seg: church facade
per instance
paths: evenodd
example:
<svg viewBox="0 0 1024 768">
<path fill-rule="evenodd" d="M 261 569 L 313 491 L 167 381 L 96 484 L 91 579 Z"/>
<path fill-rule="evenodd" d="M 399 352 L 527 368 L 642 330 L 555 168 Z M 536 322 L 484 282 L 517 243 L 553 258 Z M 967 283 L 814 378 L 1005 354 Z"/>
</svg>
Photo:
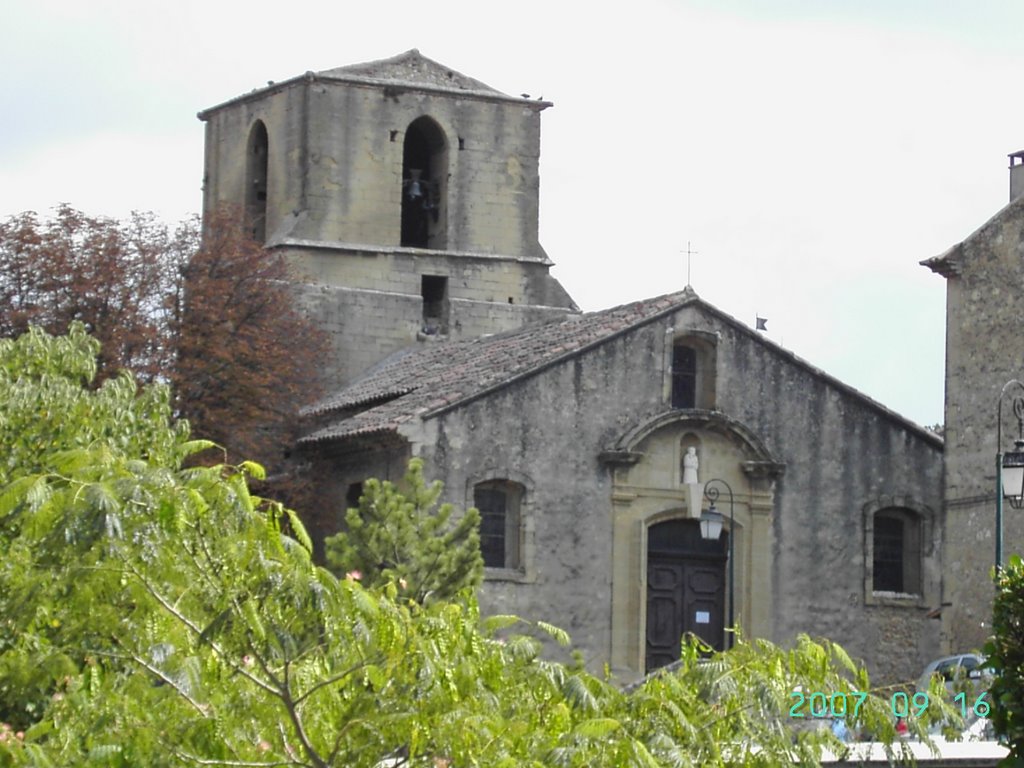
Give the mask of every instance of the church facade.
<svg viewBox="0 0 1024 768">
<path fill-rule="evenodd" d="M 606 664 L 627 681 L 677 658 L 680 635 L 692 631 L 717 648 L 728 645 L 733 621 L 745 634 L 785 643 L 802 632 L 838 639 L 885 681 L 910 680 L 941 650 L 940 623 L 931 617 L 942 596 L 942 441 L 719 311 L 691 289 L 584 315 L 548 272 L 551 262 L 537 241 L 539 116 L 549 103 L 510 97 L 411 51 L 396 58 L 293 78 L 207 110 L 206 211 L 227 203 L 241 208 L 253 236 L 288 254 L 303 274 L 302 299 L 332 334 L 340 361 L 328 367 L 335 393 L 306 411 L 311 427 L 298 448 L 314 473 L 324 504 L 308 525 L 318 539 L 335 531 L 368 477 L 400 480 L 409 457 L 423 457 L 427 477 L 444 481 L 446 501 L 481 509 L 486 578 L 480 597 L 484 610 L 517 613 L 565 627 L 595 670 Z M 722 516 L 719 536 L 701 530 L 712 504 Z"/>
<path fill-rule="evenodd" d="M 939 597 L 941 440 L 830 377 L 685 290 L 677 294 L 417 352 L 393 361 L 315 407 L 322 425 L 302 440 L 332 510 L 355 498 L 365 477 L 400 478 L 407 457 L 422 456 L 429 476 L 444 481 L 448 501 L 481 509 L 487 577 L 480 597 L 486 610 L 517 613 L 564 626 L 597 669 L 606 661 L 622 679 L 632 679 L 676 657 L 680 634 L 693 631 L 718 648 L 729 642 L 722 631 L 730 614 L 748 635 L 786 642 L 802 632 L 836 638 L 886 680 L 905 680 L 939 652 L 939 625 L 927 616 Z M 717 541 L 702 540 L 699 519 L 710 503 L 702 489 L 715 492 L 725 531 Z M 684 458 L 692 449 L 698 460 L 696 487 L 684 481 Z"/>
</svg>

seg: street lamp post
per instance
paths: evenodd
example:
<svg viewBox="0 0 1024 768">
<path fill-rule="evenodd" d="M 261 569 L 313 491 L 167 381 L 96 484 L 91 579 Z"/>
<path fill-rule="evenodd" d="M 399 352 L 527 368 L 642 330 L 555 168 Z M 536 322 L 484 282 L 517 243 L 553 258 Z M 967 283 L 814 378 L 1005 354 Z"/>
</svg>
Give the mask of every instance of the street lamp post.
<svg viewBox="0 0 1024 768">
<path fill-rule="evenodd" d="M 729 530 L 728 553 L 728 630 L 732 630 L 735 626 L 734 615 L 734 545 L 735 537 L 734 514 L 734 498 L 732 488 L 722 479 L 712 479 L 705 484 L 704 495 L 710 502 L 709 508 L 701 513 L 700 521 L 701 537 L 707 540 L 718 540 L 721 535 L 723 518 L 716 508 L 716 502 L 720 495 L 720 486 L 726 489 L 729 495 Z M 733 644 L 732 632 L 728 631 L 725 646 L 731 648 Z"/>
<path fill-rule="evenodd" d="M 996 466 L 997 479 L 996 498 L 996 528 L 995 532 L 996 550 L 996 569 L 1001 569 L 1003 562 L 1003 499 L 1009 501 L 1012 508 L 1021 509 L 1024 504 L 1024 383 L 1016 379 L 1007 382 L 1002 388 L 997 407 L 997 443 Z M 1002 406 L 1007 393 L 1014 389 L 1019 390 L 1013 395 L 1012 402 L 1013 411 L 1018 423 L 1018 437 L 1013 451 L 1002 453 Z"/>
</svg>

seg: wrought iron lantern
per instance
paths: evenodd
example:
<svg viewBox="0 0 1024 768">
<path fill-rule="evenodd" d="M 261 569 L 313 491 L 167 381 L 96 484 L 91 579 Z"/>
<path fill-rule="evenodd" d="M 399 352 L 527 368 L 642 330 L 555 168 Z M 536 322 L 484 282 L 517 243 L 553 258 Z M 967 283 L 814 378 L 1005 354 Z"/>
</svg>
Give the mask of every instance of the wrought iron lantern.
<svg viewBox="0 0 1024 768">
<path fill-rule="evenodd" d="M 1018 439 L 1015 443 L 1015 450 L 1002 454 L 1002 491 L 1004 499 L 1015 509 L 1021 509 L 1024 504 L 1024 440 Z"/>
<path fill-rule="evenodd" d="M 709 500 L 709 508 L 701 512 L 700 521 L 701 537 L 706 540 L 719 540 L 723 529 L 723 515 L 717 510 L 716 503 L 722 487 L 729 492 L 728 572 L 727 576 L 728 594 L 728 616 L 723 647 L 732 647 L 733 641 L 732 631 L 735 626 L 735 585 L 734 581 L 735 539 L 735 511 L 733 491 L 728 483 L 720 479 L 712 479 L 705 484 L 704 495 Z"/>
<path fill-rule="evenodd" d="M 995 535 L 996 553 L 995 562 L 997 570 L 1003 566 L 1003 500 L 1007 501 L 1013 509 L 1024 508 L 1024 383 L 1016 379 L 1007 382 L 1001 390 L 997 406 L 996 457 L 996 518 Z M 1011 390 L 1013 413 L 1017 420 L 1018 432 L 1014 450 L 1002 454 L 1003 401 Z"/>
<path fill-rule="evenodd" d="M 701 513 L 700 522 L 701 537 L 706 540 L 717 540 L 720 538 L 723 526 L 723 517 L 716 509 L 714 502 L 712 502 L 709 508 Z"/>
</svg>

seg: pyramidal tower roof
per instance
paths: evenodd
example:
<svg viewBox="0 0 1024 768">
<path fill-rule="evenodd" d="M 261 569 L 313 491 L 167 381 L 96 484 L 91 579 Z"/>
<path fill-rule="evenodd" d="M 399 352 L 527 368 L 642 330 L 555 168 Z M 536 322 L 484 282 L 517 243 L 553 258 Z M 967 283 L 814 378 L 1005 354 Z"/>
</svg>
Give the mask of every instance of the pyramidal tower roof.
<svg viewBox="0 0 1024 768">
<path fill-rule="evenodd" d="M 493 96 L 509 96 L 486 84 L 452 69 L 423 55 L 415 48 L 396 56 L 317 72 L 317 77 L 369 83 L 414 86 L 425 86 L 464 91 Z"/>
<path fill-rule="evenodd" d="M 418 49 L 412 49 L 393 57 L 303 74 L 281 82 L 268 82 L 266 87 L 258 88 L 198 113 L 199 120 L 206 120 L 210 115 L 227 106 L 256 99 L 301 84 L 315 81 L 345 83 L 356 85 L 442 93 L 477 99 L 520 103 L 538 112 L 552 106 L 552 102 L 541 99 L 531 99 L 527 94 L 512 96 L 422 55 Z"/>
</svg>

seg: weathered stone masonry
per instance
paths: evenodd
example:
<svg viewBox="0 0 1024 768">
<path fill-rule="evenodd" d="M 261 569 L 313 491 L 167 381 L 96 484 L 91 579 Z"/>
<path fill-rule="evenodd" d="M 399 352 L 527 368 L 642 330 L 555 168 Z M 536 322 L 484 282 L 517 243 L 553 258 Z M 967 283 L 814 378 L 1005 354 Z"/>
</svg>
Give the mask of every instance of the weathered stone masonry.
<svg viewBox="0 0 1024 768">
<path fill-rule="evenodd" d="M 324 510 L 307 523 L 318 542 L 340 525 L 343 507 L 368 476 L 398 480 L 410 456 L 423 456 L 428 476 L 444 480 L 448 501 L 483 507 L 488 568 L 481 599 L 486 610 L 516 612 L 567 627 L 595 670 L 607 662 L 627 681 L 672 658 L 684 630 L 722 646 L 724 618 L 730 607 L 746 633 L 787 643 L 800 631 L 838 638 L 885 679 L 906 680 L 939 651 L 938 623 L 926 616 L 940 601 L 941 440 L 830 377 L 685 291 L 583 316 L 550 272 L 552 263 L 538 241 L 540 114 L 551 103 L 512 97 L 411 51 L 394 58 L 304 75 L 254 91 L 200 113 L 206 130 L 205 212 L 227 203 L 241 207 L 251 234 L 286 255 L 301 273 L 300 296 L 332 338 L 336 358 L 323 364 L 332 394 L 306 412 L 312 426 L 298 453 L 313 466 Z M 734 492 L 724 539 L 703 543 L 695 531 L 704 504 L 698 486 L 682 484 L 682 455 L 692 447 L 699 458 L 700 481 L 723 480 Z M 725 567 L 729 548 L 733 553 L 731 583 Z"/>
</svg>

